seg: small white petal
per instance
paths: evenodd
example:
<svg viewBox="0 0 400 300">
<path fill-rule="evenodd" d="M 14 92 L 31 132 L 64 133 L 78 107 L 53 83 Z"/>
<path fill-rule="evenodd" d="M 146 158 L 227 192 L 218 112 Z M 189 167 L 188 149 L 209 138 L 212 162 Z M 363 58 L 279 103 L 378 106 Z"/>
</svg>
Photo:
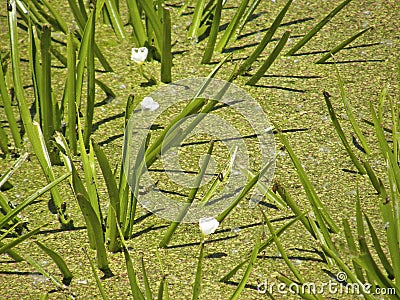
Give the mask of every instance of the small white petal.
<svg viewBox="0 0 400 300">
<path fill-rule="evenodd" d="M 159 103 L 155 102 L 152 97 L 145 97 L 141 103 L 141 107 L 142 111 L 154 111 L 159 108 Z"/>
<path fill-rule="evenodd" d="M 219 222 L 213 217 L 205 217 L 199 219 L 199 224 L 201 232 L 205 235 L 209 235 L 215 232 L 219 225 Z"/>
<path fill-rule="evenodd" d="M 148 50 L 146 47 L 142 47 L 140 48 L 132 48 L 132 50 L 131 59 L 135 62 L 139 64 L 143 64 L 146 59 L 148 54 Z"/>
</svg>

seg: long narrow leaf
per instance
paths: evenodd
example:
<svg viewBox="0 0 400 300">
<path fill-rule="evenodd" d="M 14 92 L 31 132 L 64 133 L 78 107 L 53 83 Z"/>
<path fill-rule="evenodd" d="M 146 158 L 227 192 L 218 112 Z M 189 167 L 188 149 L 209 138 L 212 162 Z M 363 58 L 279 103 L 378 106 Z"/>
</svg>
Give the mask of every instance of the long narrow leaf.
<svg viewBox="0 0 400 300">
<path fill-rule="evenodd" d="M 258 81 L 265 73 L 269 68 L 278 56 L 279 54 L 282 50 L 288 40 L 290 35 L 290 31 L 286 31 L 272 52 L 268 57 L 267 59 L 259 69 L 250 79 L 246 84 L 251 85 L 255 85 Z"/>
<path fill-rule="evenodd" d="M 348 4 L 353 0 L 345 0 L 340 4 L 333 10 L 311 30 L 291 49 L 285 55 L 289 56 L 294 54 L 301 48 L 314 36 L 339 12 Z"/>
</svg>

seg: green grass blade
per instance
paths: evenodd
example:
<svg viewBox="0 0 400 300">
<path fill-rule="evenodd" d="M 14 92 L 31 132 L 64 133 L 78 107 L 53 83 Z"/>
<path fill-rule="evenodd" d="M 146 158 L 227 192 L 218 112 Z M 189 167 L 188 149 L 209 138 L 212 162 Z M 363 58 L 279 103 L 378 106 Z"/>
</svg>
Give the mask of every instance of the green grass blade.
<svg viewBox="0 0 400 300">
<path fill-rule="evenodd" d="M 8 19 L 11 50 L 12 70 L 15 94 L 17 98 L 21 116 L 25 130 L 31 143 L 33 149 L 38 159 L 48 182 L 54 181 L 54 176 L 53 171 L 48 159 L 47 147 L 42 143 L 42 139 L 40 127 L 33 124 L 32 122 L 28 104 L 25 97 L 20 68 L 20 61 L 18 43 L 17 21 L 15 0 L 13 0 L 9 2 L 11 8 L 8 12 Z M 61 208 L 63 202 L 58 190 L 55 188 L 51 190 L 53 201 L 56 207 L 61 225 L 65 227 L 68 227 L 72 225 L 72 220 L 65 214 Z"/>
<path fill-rule="evenodd" d="M 210 32 L 205 50 L 203 56 L 201 63 L 206 64 L 210 63 L 214 50 L 219 30 L 219 27 L 221 16 L 223 4 L 223 0 L 217 0 L 217 3 L 215 9 L 214 16 L 211 27 Z"/>
<path fill-rule="evenodd" d="M 205 103 L 205 99 L 199 99 L 198 97 L 206 88 L 211 80 L 216 74 L 229 57 L 228 56 L 223 60 L 213 69 L 204 82 L 204 84 L 200 87 L 198 92 L 188 104 L 181 112 L 181 113 L 168 124 L 158 138 L 147 148 L 146 153 L 146 163 L 148 167 L 154 162 L 157 156 L 161 150 L 161 146 L 167 134 L 173 126 L 181 120 L 190 115 L 198 112 Z"/>
<path fill-rule="evenodd" d="M 299 216 L 298 216 L 285 224 L 276 231 L 275 230 L 277 238 L 281 235 L 299 220 L 304 216 L 304 214 Z M 240 263 L 223 277 L 218 281 L 222 282 L 226 282 L 230 280 L 237 272 L 247 261 L 249 258 Z M 274 241 L 272 236 L 268 237 L 263 243 L 260 244 L 258 251 L 258 253 L 260 253 L 273 243 L 273 241 Z"/>
<path fill-rule="evenodd" d="M 163 19 L 162 28 L 162 33 L 163 31 L 162 40 L 161 66 L 161 81 L 164 83 L 170 83 L 172 80 L 171 73 L 172 63 L 171 40 L 171 24 L 170 9 L 164 6 L 158 9 L 162 9 L 162 21 Z"/>
<path fill-rule="evenodd" d="M 280 132 L 278 132 L 278 136 L 280 140 L 285 147 L 296 169 L 299 178 L 306 193 L 307 197 L 309 200 L 314 213 L 318 221 L 322 221 L 335 233 L 339 232 L 339 229 L 335 222 L 331 219 L 330 215 L 317 195 L 310 181 L 299 160 L 293 151 L 288 141 L 284 135 Z M 322 224 L 318 224 L 321 226 L 321 229 L 326 227 Z M 322 219 L 318 220 L 320 215 Z"/>
<path fill-rule="evenodd" d="M 202 266 L 204 258 L 204 242 L 203 240 L 200 244 L 200 248 L 197 266 L 195 278 L 195 281 L 193 287 L 193 291 L 192 300 L 198 300 L 200 296 L 201 289 L 202 273 Z"/>
<path fill-rule="evenodd" d="M 257 47 L 253 52 L 240 66 L 238 72 L 239 75 L 241 75 L 247 71 L 253 63 L 259 56 L 271 40 L 276 31 L 279 27 L 291 4 L 292 4 L 293 0 L 289 0 L 281 11 L 275 19 L 271 26 Z"/>
<path fill-rule="evenodd" d="M 372 184 L 375 189 L 381 197 L 382 199 L 386 199 L 387 195 L 386 189 L 385 188 L 381 180 L 376 175 L 369 163 L 366 160 L 362 162 L 368 176 L 369 177 Z"/>
<path fill-rule="evenodd" d="M 200 186 L 210 160 L 214 145 L 214 141 L 211 141 L 207 154 L 202 164 L 199 172 L 194 181 L 194 187 L 190 191 L 187 201 L 187 205 L 186 206 L 179 215 L 176 221 L 172 222 L 168 228 L 167 231 L 159 245 L 159 248 L 165 248 L 171 240 L 173 234 L 176 230 L 179 225 L 184 218 L 191 204 L 194 200 Z"/>
<path fill-rule="evenodd" d="M 257 183 L 260 177 L 261 179 L 274 162 L 271 161 L 265 165 L 258 173 L 249 180 L 238 195 L 226 209 L 215 218 L 221 223 L 228 215 L 237 205 L 249 192 Z"/>
<path fill-rule="evenodd" d="M 84 32 L 85 25 L 87 22 L 87 18 L 88 20 L 86 13 L 84 9 L 80 10 L 74 0 L 68 0 L 69 5 L 74 16 L 75 20 L 78 25 L 80 29 L 79 35 L 81 36 L 81 42 L 83 39 L 84 34 L 81 34 L 81 32 Z M 94 48 L 95 54 L 96 56 L 103 67 L 107 72 L 112 72 L 113 70 L 101 52 L 96 43 L 95 44 Z M 82 11 L 84 11 L 85 15 L 82 14 Z"/>
<path fill-rule="evenodd" d="M 193 13 L 192 22 L 188 32 L 188 37 L 194 41 L 195 42 L 197 42 L 197 32 L 199 28 L 205 4 L 205 0 L 198 0 L 196 3 L 196 5 Z"/>
<path fill-rule="evenodd" d="M 366 214 L 364 212 L 364 216 L 367 222 L 368 227 L 374 247 L 374 248 L 377 253 L 379 258 L 389 277 L 390 278 L 394 278 L 394 274 L 393 269 L 386 255 L 383 250 L 377 234 L 372 224 Z"/>
<path fill-rule="evenodd" d="M 93 275 L 94 275 L 96 282 L 96 284 L 100 292 L 101 296 L 103 300 L 107 300 L 109 299 L 106 293 L 105 292 L 100 279 L 97 272 L 95 265 L 92 259 L 87 252 L 88 251 L 84 248 L 82 248 L 86 256 L 89 261 Z"/>
<path fill-rule="evenodd" d="M 8 212 L 4 217 L 0 218 L 0 228 L 1 228 L 10 221 L 16 216 L 24 209 L 39 197 L 46 192 L 50 190 L 71 175 L 71 173 L 66 173 L 52 182 L 48 184 L 44 187 L 34 193 L 26 199 L 20 204 L 15 208 Z"/>
<path fill-rule="evenodd" d="M 343 261 L 338 255 L 326 246 L 325 245 L 321 245 L 322 248 L 325 253 L 334 260 L 340 269 L 346 273 L 347 277 L 351 282 L 359 284 L 360 287 L 364 286 L 364 283 L 360 281 L 348 266 L 348 264 Z M 374 296 L 370 295 L 370 293 L 362 288 L 360 288 L 360 291 L 366 300 L 372 300 L 376 299 Z"/>
<path fill-rule="evenodd" d="M 73 274 L 72 274 L 64 260 L 58 253 L 44 245 L 44 244 L 37 240 L 35 240 L 35 242 L 46 254 L 50 256 L 61 272 L 62 272 L 63 276 L 63 283 L 67 285 L 70 283 L 73 277 Z"/>
<path fill-rule="evenodd" d="M 342 219 L 343 224 L 344 232 L 347 243 L 350 253 L 350 257 L 354 257 L 358 255 L 358 252 L 356 244 L 353 237 L 349 223 L 347 219 Z M 364 282 L 365 280 L 363 275 L 363 271 L 361 267 L 355 263 L 354 259 L 353 261 L 353 266 L 355 273 L 355 274 L 360 281 Z"/>
<path fill-rule="evenodd" d="M 373 27 L 370 27 L 363 30 L 351 37 L 341 43 L 328 52 L 330 53 L 325 55 L 315 63 L 320 64 L 327 62 L 326 61 L 337 53 L 349 44 L 369 30 L 373 29 Z"/>
<path fill-rule="evenodd" d="M 109 14 L 111 20 L 112 26 L 117 37 L 121 40 L 126 39 L 126 35 L 121 17 L 115 4 L 115 0 L 105 0 L 106 7 Z"/>
<path fill-rule="evenodd" d="M 243 16 L 242 21 L 239 26 L 238 33 L 238 35 L 240 35 L 244 27 L 250 19 L 256 9 L 261 2 L 261 0 L 253 0 L 252 3 L 250 3 L 249 7 L 245 12 Z"/>
<path fill-rule="evenodd" d="M 221 52 L 223 51 L 234 34 L 239 24 L 240 19 L 243 15 L 248 4 L 249 0 L 242 0 L 239 7 L 234 16 L 230 22 L 223 35 L 219 41 L 218 42 L 215 48 L 217 52 Z"/>
<path fill-rule="evenodd" d="M 155 34 L 158 47 L 158 49 L 162 49 L 162 39 L 163 41 L 162 34 L 162 25 L 160 20 L 157 15 L 152 2 L 154 2 L 150 0 L 142 0 L 144 1 L 140 1 L 140 3 L 145 12 L 146 15 L 153 29 Z"/>
<path fill-rule="evenodd" d="M 263 210 L 261 209 L 260 208 L 261 214 L 262 212 L 264 222 L 266 223 L 269 230 L 276 246 L 277 246 L 278 250 L 286 264 L 299 282 L 304 283 L 305 282 L 302 276 L 299 272 L 295 266 L 290 260 L 287 254 L 279 240 L 273 227 L 271 223 L 266 216 Z"/>
<path fill-rule="evenodd" d="M 248 265 L 245 272 L 236 289 L 232 295 L 229 299 L 234 300 L 238 299 L 246 284 L 250 275 L 256 260 L 257 259 L 258 251 L 260 243 L 260 239 L 261 233 L 257 238 L 256 242 L 251 253 L 251 254 Z"/>
<path fill-rule="evenodd" d="M 335 112 L 331 103 L 330 98 L 331 97 L 329 93 L 325 91 L 324 93 L 323 93 L 326 104 L 327 105 L 329 114 L 336 131 L 338 134 L 342 142 L 354 165 L 361 174 L 366 174 L 366 172 L 364 168 L 352 150 L 349 143 L 348 142 L 343 131 L 337 118 Z"/>
<path fill-rule="evenodd" d="M 101 223 L 99 221 L 96 213 L 93 209 L 88 199 L 82 194 L 78 192 L 77 197 L 78 203 L 80 207 L 82 212 L 87 218 L 90 223 L 95 238 L 96 248 L 96 255 L 97 265 L 99 269 L 105 272 L 109 272 L 109 269 L 107 257 L 107 252 L 105 248 L 103 232 Z"/>
<path fill-rule="evenodd" d="M 311 30 L 292 48 L 285 55 L 289 56 L 294 54 L 301 48 L 315 35 L 339 12 L 348 4 L 353 0 L 345 0 L 340 4 L 333 10 Z"/>
<path fill-rule="evenodd" d="M 43 3 L 48 9 L 53 16 L 58 26 L 57 26 L 65 35 L 68 31 L 68 27 L 67 24 L 64 19 L 60 16 L 56 10 L 48 1 L 49 0 L 41 0 Z"/>
<path fill-rule="evenodd" d="M 22 257 L 22 258 L 31 265 L 39 272 L 45 277 L 47 278 L 55 284 L 60 290 L 64 289 L 64 285 L 56 278 L 45 270 L 39 263 L 28 255 L 26 254 L 20 256 Z M 20 255 L 19 252 L 18 255 Z"/>
<path fill-rule="evenodd" d="M 126 2 L 129 11 L 129 15 L 130 21 L 132 24 L 133 34 L 136 40 L 136 47 L 144 47 L 146 43 L 147 37 L 144 26 L 142 22 L 137 2 L 136 0 L 132 1 L 127 0 Z"/>
<path fill-rule="evenodd" d="M 143 256 L 141 258 L 141 262 L 142 274 L 145 288 L 145 292 L 146 300 L 151 300 L 153 299 L 152 292 L 150 286 L 149 280 L 147 274 L 147 272 L 145 268 Z"/>
<path fill-rule="evenodd" d="M 10 128 L 14 143 L 17 148 L 21 148 L 22 144 L 18 126 L 16 119 L 14 115 L 11 103 L 11 100 L 9 96 L 7 87 L 5 81 L 3 70 L 1 63 L 0 64 L 0 93 L 5 112 L 7 118 L 8 124 Z M 2 60 L 1 54 L 0 53 L 0 63 Z"/>
<path fill-rule="evenodd" d="M 370 154 L 370 150 L 367 142 L 358 125 L 352 112 L 353 109 L 351 105 L 347 100 L 346 94 L 344 88 L 344 84 L 339 72 L 339 70 L 336 64 L 335 63 L 335 67 L 339 83 L 339 86 L 342 100 L 346 110 L 346 113 L 348 117 L 352 127 L 361 145 L 365 151 L 368 155 Z"/>
<path fill-rule="evenodd" d="M 296 216 L 302 216 L 300 220 L 309 233 L 314 237 L 316 237 L 316 235 L 311 226 L 308 218 L 304 216 L 304 214 L 302 210 L 292 198 L 285 188 L 280 184 L 276 183 L 274 186 L 284 202 L 287 204 Z"/>
<path fill-rule="evenodd" d="M 121 248 L 118 241 L 118 234 L 115 222 L 115 220 L 120 220 L 120 213 L 119 192 L 115 178 L 110 166 L 109 162 L 102 149 L 98 145 L 97 143 L 92 140 L 93 148 L 102 171 L 105 182 L 107 187 L 109 197 L 110 205 L 113 207 L 112 214 L 108 216 L 107 229 L 108 233 L 106 235 L 108 238 L 108 247 L 110 251 L 115 252 Z"/>
<path fill-rule="evenodd" d="M 85 32 L 87 28 L 89 37 L 88 36 L 87 56 L 87 93 L 86 112 L 85 116 L 84 137 L 83 136 L 85 148 L 87 149 L 89 148 L 90 138 L 92 132 L 95 97 L 95 73 L 94 50 L 95 28 L 95 20 L 94 16 L 96 12 L 94 8 L 89 17 L 87 27 L 85 30 Z"/>
<path fill-rule="evenodd" d="M 3 152 L 4 154 L 8 155 L 9 153 L 8 144 L 9 146 L 9 141 L 8 136 L 2 126 L 0 126 L 0 148 Z"/>
<path fill-rule="evenodd" d="M 145 298 L 142 293 L 139 286 L 137 278 L 136 273 L 133 266 L 132 260 L 129 253 L 127 246 L 124 239 L 124 236 L 118 223 L 118 221 L 116 224 L 119 235 L 124 253 L 125 260 L 127 272 L 133 297 L 133 299 L 138 300 L 145 300 Z M 147 275 L 145 275 L 145 270 L 143 274 L 147 279 Z M 153 299 L 151 293 L 150 295 L 150 299 Z M 147 296 L 147 292 L 146 290 L 146 294 Z M 144 268 L 143 264 L 142 267 Z"/>
<path fill-rule="evenodd" d="M 367 252 L 361 255 L 357 258 L 355 258 L 356 263 L 360 265 L 366 272 L 371 278 L 373 281 L 371 282 L 377 282 L 378 287 L 382 287 L 389 288 L 397 290 L 399 289 L 387 276 L 383 274 L 376 263 L 373 259 L 371 254 L 368 250 Z M 396 295 L 389 295 L 390 300 L 391 299 L 398 299 L 400 298 Z"/>
<path fill-rule="evenodd" d="M 269 68 L 278 56 L 286 44 L 288 40 L 290 35 L 290 31 L 286 31 L 282 37 L 277 45 L 267 59 L 255 74 L 251 77 L 249 81 L 246 82 L 246 84 L 251 85 L 255 85 L 258 81 L 265 73 Z"/>
<path fill-rule="evenodd" d="M 321 297 L 319 297 L 316 295 L 311 294 L 306 292 L 306 289 L 304 289 L 304 293 L 301 288 L 297 290 L 295 288 L 294 291 L 298 293 L 298 294 L 302 299 L 313 300 L 317 299 L 321 299 Z M 289 287 L 292 286 L 296 286 L 300 285 L 296 282 L 295 282 L 284 275 L 280 274 L 282 275 L 277 275 L 276 278 L 285 284 L 285 286 Z"/>
<path fill-rule="evenodd" d="M 372 103 L 370 103 L 370 109 L 377 138 L 379 142 L 379 146 L 381 150 L 381 152 L 385 159 L 389 162 L 389 166 L 393 171 L 395 181 L 397 186 L 399 187 L 400 185 L 400 168 L 398 164 L 397 159 L 394 155 L 393 151 L 390 148 L 387 141 L 386 140 L 383 130 L 380 123 L 379 122 L 376 114 L 374 109 L 372 105 Z"/>
<path fill-rule="evenodd" d="M 55 131 L 53 117 L 55 117 L 54 114 L 53 107 L 51 81 L 51 56 L 50 52 L 51 34 L 51 29 L 49 25 L 44 25 L 42 28 L 42 32 L 40 40 L 41 56 L 42 65 L 41 70 L 41 81 L 39 86 L 40 92 L 40 103 L 39 105 L 41 110 L 40 114 L 41 118 L 41 122 L 40 122 L 42 129 L 44 138 L 49 153 L 51 148 L 50 141 Z"/>
<path fill-rule="evenodd" d="M 68 106 L 68 139 L 71 150 L 74 155 L 78 154 L 77 153 L 76 124 L 76 109 L 77 111 L 76 104 L 76 49 L 73 40 L 73 34 L 69 32 L 67 43 L 67 59 L 67 75 L 66 94 Z"/>
<path fill-rule="evenodd" d="M 4 245 L 0 247 L 0 254 L 1 254 L 6 252 L 17 245 L 23 242 L 34 235 L 38 233 L 43 226 L 45 226 L 46 225 L 42 225 L 29 232 L 16 238 Z"/>
</svg>

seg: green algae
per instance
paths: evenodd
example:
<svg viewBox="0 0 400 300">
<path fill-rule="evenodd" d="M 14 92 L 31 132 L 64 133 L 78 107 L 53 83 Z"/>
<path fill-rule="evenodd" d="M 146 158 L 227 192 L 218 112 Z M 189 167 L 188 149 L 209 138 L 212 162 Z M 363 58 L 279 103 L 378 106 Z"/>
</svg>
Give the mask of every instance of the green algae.
<svg viewBox="0 0 400 300">
<path fill-rule="evenodd" d="M 339 222 L 343 216 L 351 219 L 354 215 L 356 183 L 360 188 L 363 209 L 382 231 L 384 225 L 379 223 L 378 199 L 368 180 L 345 170 L 354 170 L 330 122 L 321 92 L 327 90 L 333 96 L 332 100 L 349 137 L 351 128 L 344 118 L 345 112 L 341 105 L 339 89 L 333 65 L 314 65 L 323 54 L 314 52 L 329 49 L 368 23 L 374 30 L 357 41 L 357 47 L 348 47 L 337 54 L 336 59 L 348 93 L 348 98 L 355 110 L 357 120 L 368 117 L 368 101 L 378 102 L 378 96 L 383 86 L 389 86 L 389 95 L 398 96 L 396 70 L 399 59 L 400 40 L 397 31 L 400 25 L 397 13 L 400 9 L 398 1 L 354 1 L 302 49 L 303 55 L 279 58 L 255 87 L 244 86 L 249 77 L 239 77 L 234 83 L 244 88 L 261 104 L 270 119 L 283 129 L 296 153 L 301 159 L 322 201 L 328 206 L 332 217 Z M 52 285 L 34 272 L 27 263 L 15 263 L 5 256 L 0 256 L 0 298 L 15 299 L 37 298 L 43 292 L 49 292 L 50 299 L 64 299 L 72 295 L 80 299 L 100 298 L 89 265 L 81 248 L 88 245 L 83 219 L 67 183 L 63 183 L 61 190 L 77 229 L 72 231 L 61 231 L 55 215 L 51 215 L 47 208 L 48 194 L 22 214 L 32 228 L 45 222 L 50 224 L 37 237 L 48 246 L 54 248 L 64 257 L 74 276 L 70 287 L 64 291 L 55 291 Z M 154 216 L 150 216 L 135 224 L 134 238 L 128 242 L 135 266 L 139 270 L 139 257 L 143 255 L 154 293 L 162 276 L 155 253 L 160 251 L 172 299 L 190 299 L 200 238 L 197 225 L 182 224 L 178 229 L 169 250 L 156 250 L 168 223 Z M 116 94 L 116 98 L 95 108 L 95 128 L 93 136 L 104 148 L 112 166 L 120 163 L 123 138 L 123 112 L 128 95 L 133 93 L 139 100 L 161 85 L 143 87 L 137 68 L 130 60 L 131 39 L 119 43 L 108 26 L 102 26 L 97 29 L 96 39 L 114 69 L 115 73 L 97 73 L 97 78 L 107 83 Z M 253 247 L 263 217 L 244 202 L 227 219 L 205 247 L 206 256 L 203 267 L 202 295 L 210 295 L 216 299 L 225 299 L 234 292 L 235 286 L 217 281 L 246 256 Z M 206 76 L 214 66 L 198 65 L 205 46 L 204 41 L 193 46 L 186 41 L 185 24 L 190 21 L 190 15 L 179 17 L 174 9 L 172 41 L 176 41 L 172 72 L 173 80 L 194 76 Z M 303 228 L 299 226 L 291 229 L 279 240 L 296 263 L 299 270 L 309 281 L 326 282 L 330 278 L 321 270 L 330 268 L 321 259 L 313 241 Z M 241 35 L 247 35 L 227 46 L 243 48 L 233 54 L 233 61 L 226 64 L 217 76 L 225 80 L 234 66 L 235 59 L 244 58 L 262 37 L 261 31 L 267 28 L 284 4 L 265 0 L 259 9 L 261 14 L 245 27 Z M 279 29 L 275 36 L 280 36 L 289 27 L 294 35 L 291 46 L 299 39 L 296 35 L 304 34 L 334 6 L 336 1 L 304 1 L 294 1 L 284 22 L 294 22 Z M 273 245 L 260 255 L 241 299 L 263 299 L 268 297 L 257 293 L 257 284 L 265 280 L 274 281 L 272 273 L 278 270 L 289 276 L 289 270 Z M 15 203 L 46 183 L 34 156 L 11 178 L 15 188 L 7 191 L 7 196 Z M 102 281 L 106 292 L 114 299 L 127 299 L 130 295 L 129 284 L 122 253 L 110 254 L 111 268 L 115 276 Z M 277 165 L 274 178 L 284 184 L 299 203 L 305 203 L 305 196 L 287 154 L 277 143 Z M 56 276 L 60 276 L 58 271 L 31 242 L 20 246 L 21 251 L 27 251 Z M 291 216 L 291 212 L 266 209 L 274 227 L 278 226 Z M 65 69 L 55 69 L 53 75 L 54 93 L 60 99 Z M 3 5 L 0 9 L 1 50 L 7 49 L 5 12 Z M 362 130 L 371 146 L 375 141 L 373 131 L 369 125 L 362 124 Z M 145 67 L 147 72 L 158 77 L 160 66 L 158 62 L 148 62 Z M 384 168 L 383 160 L 376 156 L 377 149 L 371 149 L 375 168 Z M 12 165 L 13 159 L 2 159 L 0 165 L 3 171 Z M 105 208 L 107 201 L 106 186 L 101 186 L 101 201 Z M 338 237 L 335 243 L 345 253 L 344 238 Z M 98 103 L 105 98 L 99 90 L 96 95 Z M 221 25 L 229 20 L 229 15 L 222 15 Z M 237 284 L 240 280 L 241 272 L 231 280 Z M 138 216 L 146 216 L 146 211 L 139 209 Z M 262 65 L 263 55 L 253 69 Z M 235 1 L 228 1 L 228 7 L 235 7 Z M 28 87 L 26 95 L 32 99 L 32 92 Z M 216 53 L 214 60 L 219 60 L 224 56 Z M 182 160 L 192 152 L 183 151 Z M 196 167 L 197 157 L 188 166 Z M 273 48 L 274 44 L 265 50 L 266 56 Z M 27 52 L 21 51 L 21 57 L 26 58 Z M 25 74 L 24 83 L 31 79 Z M 227 9 L 228 14 L 233 14 L 234 10 Z M 60 166 L 55 171 L 64 172 Z"/>
</svg>

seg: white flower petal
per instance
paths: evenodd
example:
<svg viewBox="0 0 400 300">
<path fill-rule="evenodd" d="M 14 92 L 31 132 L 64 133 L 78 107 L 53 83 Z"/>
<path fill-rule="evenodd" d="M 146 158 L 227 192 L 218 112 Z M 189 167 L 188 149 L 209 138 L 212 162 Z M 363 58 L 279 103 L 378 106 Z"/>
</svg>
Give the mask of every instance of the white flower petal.
<svg viewBox="0 0 400 300">
<path fill-rule="evenodd" d="M 204 217 L 199 219 L 199 224 L 201 232 L 205 235 L 209 235 L 215 232 L 219 225 L 219 222 L 213 217 Z"/>
<path fill-rule="evenodd" d="M 140 48 L 132 48 L 132 50 L 131 59 L 135 62 L 139 64 L 143 64 L 146 59 L 148 54 L 148 50 L 146 47 L 142 47 Z"/>
<path fill-rule="evenodd" d="M 142 100 L 141 105 L 142 112 L 143 111 L 154 111 L 160 107 L 159 103 L 155 101 L 154 100 L 152 97 L 146 97 Z"/>
</svg>

